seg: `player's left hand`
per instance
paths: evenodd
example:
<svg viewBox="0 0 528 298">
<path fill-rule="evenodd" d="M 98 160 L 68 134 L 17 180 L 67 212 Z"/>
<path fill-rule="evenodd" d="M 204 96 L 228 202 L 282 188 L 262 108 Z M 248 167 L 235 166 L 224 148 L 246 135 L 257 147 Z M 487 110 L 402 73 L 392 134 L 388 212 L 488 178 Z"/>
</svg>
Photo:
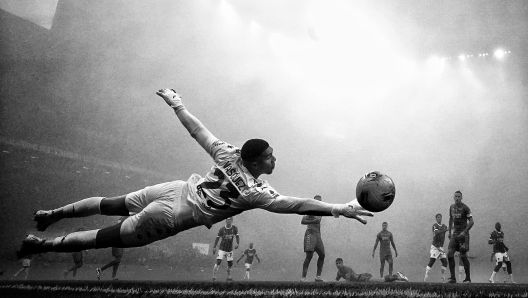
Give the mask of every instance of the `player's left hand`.
<svg viewBox="0 0 528 298">
<path fill-rule="evenodd" d="M 235 246 L 235 249 L 238 249 L 239 245 L 237 243 Z"/>
<path fill-rule="evenodd" d="M 160 89 L 156 94 L 164 99 L 167 104 L 172 108 L 176 108 L 183 105 L 181 97 L 174 89 Z"/>
<path fill-rule="evenodd" d="M 366 216 L 373 217 L 372 213 L 366 210 L 358 203 L 357 199 L 354 200 L 344 205 L 340 211 L 340 215 L 342 215 L 348 218 L 356 219 L 357 220 L 363 224 L 365 224 L 368 222 L 361 216 Z"/>
</svg>

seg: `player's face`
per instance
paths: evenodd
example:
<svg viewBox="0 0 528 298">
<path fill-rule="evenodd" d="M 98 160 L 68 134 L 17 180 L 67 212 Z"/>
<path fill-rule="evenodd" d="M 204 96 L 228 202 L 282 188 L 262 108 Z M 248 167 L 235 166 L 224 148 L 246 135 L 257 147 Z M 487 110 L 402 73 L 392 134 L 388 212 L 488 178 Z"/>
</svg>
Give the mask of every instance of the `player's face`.
<svg viewBox="0 0 528 298">
<path fill-rule="evenodd" d="M 456 204 L 460 204 L 462 200 L 462 194 L 460 193 L 455 193 L 454 196 L 454 200 Z"/>
<path fill-rule="evenodd" d="M 275 167 L 275 163 L 276 159 L 274 155 L 273 154 L 273 149 L 272 147 L 268 147 L 261 155 L 257 163 L 257 169 L 259 173 L 264 174 L 268 174 L 268 175 L 272 173 Z"/>
<path fill-rule="evenodd" d="M 501 224 L 497 222 L 495 225 L 495 229 L 498 231 L 502 230 L 501 229 Z"/>
<path fill-rule="evenodd" d="M 441 215 L 437 215 L 436 218 L 437 223 L 440 224 L 441 224 L 442 220 L 442 216 Z"/>
<path fill-rule="evenodd" d="M 382 228 L 383 230 L 387 230 L 388 226 L 388 224 L 384 223 L 386 224 L 382 224 Z"/>
<path fill-rule="evenodd" d="M 227 220 L 226 218 L 226 226 L 229 227 L 232 225 L 233 219 L 232 218 L 228 218 Z"/>
<path fill-rule="evenodd" d="M 250 243 L 249 246 L 250 249 L 254 248 L 253 247 L 253 243 Z"/>
<path fill-rule="evenodd" d="M 336 261 L 336 266 L 339 270 L 340 269 L 343 267 L 343 262 L 341 261 Z"/>
</svg>

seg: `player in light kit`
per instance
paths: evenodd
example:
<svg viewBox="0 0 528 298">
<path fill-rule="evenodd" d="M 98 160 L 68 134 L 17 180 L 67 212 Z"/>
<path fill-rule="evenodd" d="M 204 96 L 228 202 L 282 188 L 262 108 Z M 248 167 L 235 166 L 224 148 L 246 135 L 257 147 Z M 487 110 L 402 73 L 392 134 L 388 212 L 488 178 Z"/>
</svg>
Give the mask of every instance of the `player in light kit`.
<svg viewBox="0 0 528 298">
<path fill-rule="evenodd" d="M 389 265 L 389 275 L 392 275 L 393 269 L 393 262 L 392 253 L 390 247 L 391 244 L 395 252 L 395 257 L 397 257 L 398 253 L 394 242 L 392 233 L 387 230 L 388 226 L 388 222 L 382 222 L 382 230 L 377 234 L 375 243 L 374 248 L 372 254 L 372 258 L 374 258 L 374 255 L 379 242 L 380 244 L 380 277 L 383 278 L 384 274 L 384 267 L 386 260 Z"/>
<path fill-rule="evenodd" d="M 454 255 L 456 251 L 460 251 L 460 257 L 463 261 L 465 274 L 466 276 L 463 282 L 466 283 L 471 283 L 470 270 L 470 264 L 466 254 L 469 249 L 469 231 L 474 224 L 473 218 L 469 207 L 462 202 L 462 195 L 461 191 L 456 191 L 454 194 L 454 199 L 455 203 L 450 206 L 449 212 L 450 216 L 449 223 L 449 230 L 448 237 L 450 240 L 448 247 L 448 258 L 451 277 L 448 280 L 449 283 L 456 283 L 455 270 L 455 262 Z"/>
<path fill-rule="evenodd" d="M 508 247 L 504 243 L 504 232 L 501 231 L 501 225 L 498 221 L 495 225 L 495 230 L 491 233 L 490 238 L 488 242 L 489 244 L 493 244 L 493 250 L 495 253 L 496 265 L 489 280 L 492 283 L 494 283 L 494 278 L 496 274 L 500 269 L 505 262 L 506 264 L 508 273 L 510 277 L 510 282 L 514 283 L 512 271 L 511 263 L 508 256 Z"/>
<path fill-rule="evenodd" d="M 112 255 L 114 259 L 102 267 L 100 268 L 96 268 L 96 275 L 98 280 L 100 280 L 101 274 L 102 272 L 111 267 L 112 267 L 112 278 L 113 280 L 117 280 L 117 271 L 121 262 L 124 253 L 124 249 L 122 248 L 116 247 L 112 247 Z M 122 222 L 127 217 L 123 216 L 117 222 L 118 224 Z"/>
<path fill-rule="evenodd" d="M 302 274 L 301 281 L 305 282 L 309 265 L 313 256 L 314 251 L 318 254 L 317 269 L 316 275 L 315 282 L 323 282 L 321 276 L 324 263 L 325 253 L 324 245 L 321 237 L 320 230 L 320 224 L 322 217 L 320 216 L 312 216 L 306 215 L 302 217 L 301 224 L 308 225 L 304 237 L 304 251 L 306 255 L 305 259 L 303 263 L 303 269 Z M 317 195 L 313 198 L 316 200 L 321 201 L 321 196 Z"/>
<path fill-rule="evenodd" d="M 27 280 L 28 278 L 30 268 L 31 264 L 31 260 L 33 256 L 34 255 L 27 255 L 21 260 L 22 264 L 22 268 L 14 274 L 11 278 L 11 279 L 15 279 L 20 273 L 24 272 L 24 280 Z M 3 275 L 3 270 L 2 273 Z"/>
<path fill-rule="evenodd" d="M 447 258 L 443 248 L 445 239 L 445 234 L 448 229 L 446 225 L 442 223 L 442 215 L 438 213 L 435 217 L 437 222 L 432 225 L 433 241 L 430 250 L 430 261 L 426 267 L 426 271 L 424 279 L 424 282 L 426 282 L 433 265 L 435 263 L 436 259 L 440 259 L 442 264 L 441 271 L 442 276 L 441 277 L 443 283 L 445 280 L 444 274 L 447 267 Z"/>
<path fill-rule="evenodd" d="M 371 273 L 366 273 L 356 274 L 353 269 L 347 266 L 344 266 L 342 258 L 336 258 L 336 266 L 338 270 L 336 278 L 336 281 L 339 281 L 342 277 L 345 281 L 352 282 L 384 282 L 403 281 L 407 282 L 408 278 L 398 271 L 396 275 L 387 275 L 383 277 L 379 278 L 374 278 Z"/>
<path fill-rule="evenodd" d="M 213 269 L 213 281 L 216 280 L 216 274 L 224 257 L 225 257 L 228 264 L 228 268 L 227 271 L 228 275 L 226 281 L 232 281 L 231 273 L 233 261 L 233 241 L 236 237 L 236 244 L 234 248 L 237 249 L 240 242 L 238 230 L 236 226 L 232 225 L 233 220 L 232 216 L 226 219 L 226 225 L 220 229 L 215 241 L 213 248 L 213 254 L 217 253 L 216 252 L 216 246 L 218 243 L 219 239 L 221 239 L 217 257 L 216 262 Z"/>
<path fill-rule="evenodd" d="M 247 248 L 238 260 L 237 259 L 237 264 L 244 256 L 246 257 L 245 262 L 245 270 L 246 268 L 244 279 L 250 280 L 250 271 L 252 266 L 253 260 L 255 257 L 257 259 L 260 264 L 261 261 L 256 253 L 256 249 L 253 248 L 253 243 L 250 243 L 248 250 Z"/>
<path fill-rule="evenodd" d="M 84 217 L 99 214 L 111 216 L 131 216 L 122 222 L 106 228 L 72 233 L 55 239 L 41 239 L 33 235 L 27 235 L 17 253 L 18 259 L 30 254 L 48 252 L 72 252 L 96 248 L 119 247 L 139 247 L 175 235 L 180 232 L 202 225 L 209 228 L 216 223 L 247 210 L 259 208 L 276 213 L 344 217 L 355 219 L 366 225 L 366 220 L 361 216 L 374 216 L 358 204 L 357 200 L 344 204 L 330 204 L 311 199 L 281 195 L 264 180 L 258 178 L 264 174 L 271 174 L 275 167 L 276 159 L 273 154 L 273 149 L 265 140 L 253 139 L 246 141 L 240 149 L 219 140 L 195 117 L 185 108 L 179 95 L 172 89 L 162 89 L 157 92 L 173 110 L 182 124 L 203 149 L 214 159 L 214 165 L 204 178 L 194 173 L 187 181 L 178 180 L 155 185 L 119 197 L 92 197 L 52 210 L 40 210 L 34 213 L 33 219 L 37 224 L 37 229 L 42 232 L 50 225 L 64 218 Z M 177 148 L 167 148 L 167 150 L 177 150 Z"/>
</svg>

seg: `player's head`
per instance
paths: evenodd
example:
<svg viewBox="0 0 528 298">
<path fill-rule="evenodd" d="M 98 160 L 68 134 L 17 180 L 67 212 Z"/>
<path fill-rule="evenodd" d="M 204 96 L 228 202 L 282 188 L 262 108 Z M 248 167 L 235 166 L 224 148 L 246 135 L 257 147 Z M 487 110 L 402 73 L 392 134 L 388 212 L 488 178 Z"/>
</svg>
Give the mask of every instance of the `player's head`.
<svg viewBox="0 0 528 298">
<path fill-rule="evenodd" d="M 314 195 L 314 199 L 320 201 L 322 200 L 322 197 L 320 195 L 316 195 L 315 197 Z"/>
<path fill-rule="evenodd" d="M 455 191 L 454 195 L 454 199 L 456 204 L 460 204 L 462 200 L 462 192 L 458 190 L 456 191 Z"/>
<path fill-rule="evenodd" d="M 388 223 L 387 222 L 383 222 L 382 224 L 382 228 L 383 230 L 387 230 L 388 226 Z"/>
<path fill-rule="evenodd" d="M 441 224 L 442 220 L 442 214 L 438 213 L 435 217 L 438 224 Z"/>
<path fill-rule="evenodd" d="M 233 222 L 233 217 L 228 217 L 226 220 L 226 227 L 231 227 L 231 226 Z"/>
<path fill-rule="evenodd" d="M 501 229 L 501 225 L 498 221 L 495 225 L 495 229 L 498 231 L 502 230 Z"/>
<path fill-rule="evenodd" d="M 241 151 L 241 156 L 243 164 L 254 177 L 257 178 L 262 174 L 271 174 L 275 166 L 276 159 L 273 155 L 273 148 L 269 146 L 268 142 L 264 140 L 260 139 L 250 139 L 243 144 Z"/>
<path fill-rule="evenodd" d="M 250 249 L 252 249 L 254 244 L 252 243 L 250 243 L 249 246 Z"/>
<path fill-rule="evenodd" d="M 335 262 L 336 263 L 336 267 L 339 269 L 344 266 L 343 261 L 343 259 L 341 258 L 337 258 Z"/>
</svg>

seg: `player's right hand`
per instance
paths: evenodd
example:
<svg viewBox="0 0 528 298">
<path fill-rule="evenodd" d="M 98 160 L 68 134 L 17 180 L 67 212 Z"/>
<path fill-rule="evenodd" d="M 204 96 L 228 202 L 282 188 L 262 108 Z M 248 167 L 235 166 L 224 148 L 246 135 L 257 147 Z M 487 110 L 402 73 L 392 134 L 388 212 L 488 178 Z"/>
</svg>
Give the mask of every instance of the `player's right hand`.
<svg viewBox="0 0 528 298">
<path fill-rule="evenodd" d="M 368 222 L 361 216 L 366 216 L 373 217 L 372 213 L 366 210 L 358 203 L 357 199 L 354 200 L 344 205 L 340 213 L 344 216 L 348 218 L 356 219 L 357 220 L 363 224 L 365 224 Z"/>
<path fill-rule="evenodd" d="M 179 96 L 174 89 L 160 89 L 156 94 L 164 99 L 167 104 L 172 108 L 176 108 L 183 105 L 180 94 Z"/>
<path fill-rule="evenodd" d="M 214 253 L 212 254 L 216 254 L 216 248 L 213 248 L 212 252 Z"/>
</svg>

